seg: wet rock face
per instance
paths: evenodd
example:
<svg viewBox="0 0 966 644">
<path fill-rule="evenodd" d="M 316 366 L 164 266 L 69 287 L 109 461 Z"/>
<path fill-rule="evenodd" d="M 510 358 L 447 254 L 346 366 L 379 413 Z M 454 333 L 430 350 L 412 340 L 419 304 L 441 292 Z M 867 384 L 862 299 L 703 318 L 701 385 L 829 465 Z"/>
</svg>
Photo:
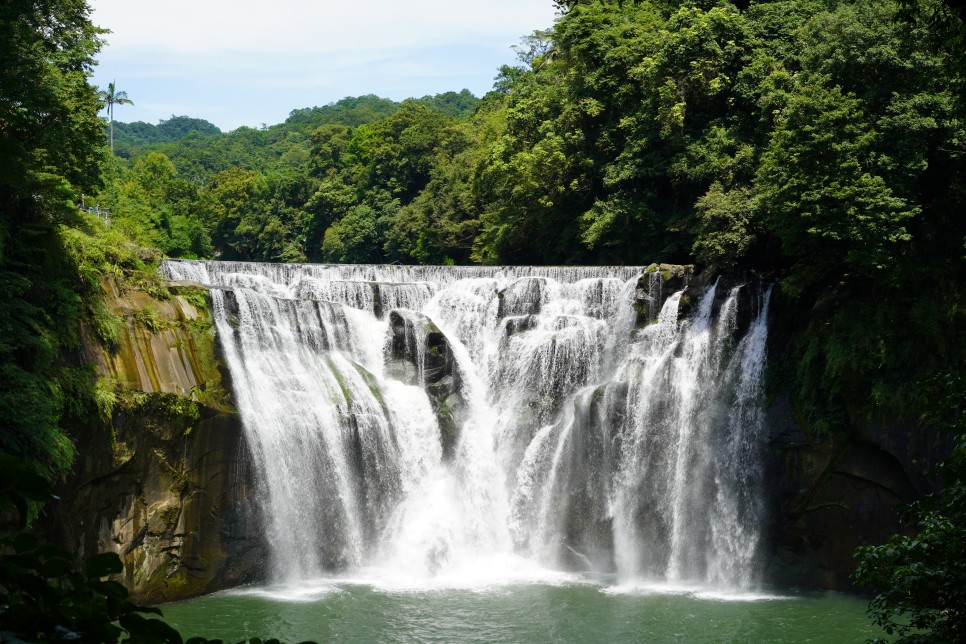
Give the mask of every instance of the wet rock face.
<svg viewBox="0 0 966 644">
<path fill-rule="evenodd" d="M 711 316 L 717 316 L 723 304 L 733 289 L 739 288 L 734 332 L 737 337 L 742 337 L 748 330 L 751 323 L 757 316 L 761 308 L 763 295 L 774 281 L 755 274 L 733 273 L 719 276 L 703 276 L 693 281 L 684 295 L 690 296 L 692 288 L 698 289 L 701 284 L 717 281 L 718 285 L 715 301 L 712 305 Z"/>
<path fill-rule="evenodd" d="M 445 334 L 425 315 L 407 310 L 392 310 L 389 315 L 391 335 L 387 373 L 413 384 L 419 384 L 425 388 L 440 428 L 440 437 L 444 458 L 451 458 L 458 439 L 465 403 L 461 390 L 461 380 L 459 370 Z"/>
<path fill-rule="evenodd" d="M 208 292 L 196 282 L 170 282 L 171 297 L 161 302 L 144 293 L 136 291 L 125 292 L 112 280 L 105 280 L 102 289 L 107 309 L 123 321 L 117 347 L 108 351 L 90 337 L 84 340 L 83 359 L 97 367 L 99 375 L 110 377 L 125 386 L 141 392 L 173 394 L 194 399 L 210 407 L 225 410 L 233 408 L 228 391 L 229 387 L 227 370 L 220 367 L 219 350 L 208 309 Z"/>
<path fill-rule="evenodd" d="M 117 348 L 110 352 L 86 335 L 82 359 L 97 366 L 99 376 L 117 382 L 117 402 L 110 422 L 93 422 L 74 436 L 78 455 L 73 470 L 59 492 L 60 499 L 44 525 L 54 539 L 82 558 L 104 551 L 117 552 L 125 566 L 120 580 L 136 602 L 155 603 L 188 598 L 261 579 L 266 550 L 253 497 L 253 477 L 240 419 L 232 404 L 227 369 L 222 365 L 203 290 L 186 283 L 169 284 L 174 295 L 162 302 L 139 292 L 124 292 L 107 282 L 104 295 L 109 309 L 124 320 Z"/>
<path fill-rule="evenodd" d="M 678 309 L 678 317 L 680 322 L 690 317 L 705 290 L 717 281 L 716 295 L 711 310 L 711 318 L 717 318 L 721 308 L 734 288 L 742 287 L 738 295 L 736 320 L 733 332 L 735 337 L 743 337 L 747 332 L 752 321 L 757 316 L 762 304 L 762 296 L 773 279 L 766 279 L 759 275 L 742 273 L 732 273 L 720 275 L 706 271 L 696 275 L 694 265 L 651 264 L 641 273 L 635 290 L 634 303 L 637 314 L 637 326 L 643 326 L 656 320 L 665 302 L 673 293 L 683 290 Z"/>
<path fill-rule="evenodd" d="M 851 576 L 856 564 L 853 553 L 859 546 L 884 543 L 890 536 L 903 530 L 898 509 L 932 491 L 936 482 L 924 475 L 949 449 L 948 436 L 911 425 L 873 425 L 849 435 L 817 436 L 805 430 L 787 394 L 782 394 L 768 409 L 767 425 L 770 433 L 767 485 L 772 492 L 773 515 L 771 519 L 775 550 L 767 569 L 768 580 L 781 585 L 855 591 Z"/>
<path fill-rule="evenodd" d="M 543 299 L 543 290 L 546 286 L 546 279 L 538 277 L 526 277 L 515 280 L 498 293 L 499 306 L 498 311 L 498 317 L 520 316 L 531 315 L 539 313 Z"/>
<path fill-rule="evenodd" d="M 197 422 L 186 436 L 182 419 L 144 414 L 122 415 L 114 420 L 115 440 L 108 434 L 92 434 L 78 445 L 81 461 L 66 486 L 56 509 L 58 530 L 64 542 L 81 558 L 105 551 L 118 553 L 125 567 L 119 580 L 128 588 L 134 601 L 149 604 L 184 599 L 261 579 L 265 551 L 252 494 L 252 474 L 249 469 L 240 420 L 236 414 L 214 412 Z"/>
<path fill-rule="evenodd" d="M 524 316 L 517 316 L 505 318 L 503 322 L 504 337 L 509 338 L 514 335 L 528 331 L 536 327 L 539 320 L 536 315 L 526 315 Z"/>
<path fill-rule="evenodd" d="M 643 326 L 657 319 L 664 302 L 675 292 L 687 288 L 694 278 L 694 265 L 652 264 L 645 268 L 638 279 L 634 297 L 634 306 L 637 313 L 637 326 Z M 682 317 L 686 317 L 688 310 L 683 306 Z M 705 285 L 699 279 L 698 284 Z"/>
</svg>

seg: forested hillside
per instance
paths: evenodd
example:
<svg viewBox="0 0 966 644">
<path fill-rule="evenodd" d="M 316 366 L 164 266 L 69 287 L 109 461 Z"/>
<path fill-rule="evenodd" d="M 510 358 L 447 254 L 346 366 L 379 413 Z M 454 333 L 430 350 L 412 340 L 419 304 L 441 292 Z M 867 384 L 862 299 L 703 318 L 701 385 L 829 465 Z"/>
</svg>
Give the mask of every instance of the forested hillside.
<svg viewBox="0 0 966 644">
<path fill-rule="evenodd" d="M 137 152 L 146 145 L 174 142 L 192 134 L 197 134 L 203 136 L 217 136 L 222 132 L 213 124 L 205 120 L 182 116 L 173 116 L 169 119 L 163 120 L 156 125 L 140 121 L 129 123 L 114 122 L 115 154 L 124 157 L 129 157 Z"/>
<path fill-rule="evenodd" d="M 40 10 L 27 3 L 4 3 L 0 9 L 0 222 L 0 337 L 0 415 L 3 419 L 0 447 L 49 478 L 57 477 L 72 463 L 73 445 L 64 428 L 71 422 L 82 422 L 93 406 L 90 391 L 92 370 L 65 362 L 63 356 L 78 345 L 80 318 L 98 313 L 89 276 L 80 273 L 71 245 L 71 230 L 85 225 L 72 200 L 81 193 L 97 190 L 104 138 L 95 89 L 87 82 L 101 33 L 88 22 L 88 8 L 81 3 L 44 3 Z"/>
</svg>

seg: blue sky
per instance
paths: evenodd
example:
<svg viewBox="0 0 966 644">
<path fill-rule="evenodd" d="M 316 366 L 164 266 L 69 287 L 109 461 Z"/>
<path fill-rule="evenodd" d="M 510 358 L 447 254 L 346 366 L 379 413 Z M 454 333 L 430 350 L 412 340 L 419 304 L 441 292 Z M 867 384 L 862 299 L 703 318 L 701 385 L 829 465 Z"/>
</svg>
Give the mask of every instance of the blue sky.
<svg viewBox="0 0 966 644">
<path fill-rule="evenodd" d="M 115 107 L 115 120 L 127 122 L 140 120 L 152 123 L 181 114 L 207 119 L 224 130 L 282 122 L 292 109 L 324 105 L 344 97 L 371 93 L 397 100 L 467 88 L 479 97 L 490 89 L 499 65 L 515 63 L 515 52 L 510 48 L 536 29 L 551 27 L 555 16 L 552 0 L 492 0 L 485 2 L 462 0 L 359 0 L 337 2 L 297 0 L 168 0 L 165 4 L 125 0 L 92 0 L 94 23 L 110 30 L 92 81 L 101 88 L 116 78 L 117 89 L 126 91 L 135 104 Z"/>
</svg>

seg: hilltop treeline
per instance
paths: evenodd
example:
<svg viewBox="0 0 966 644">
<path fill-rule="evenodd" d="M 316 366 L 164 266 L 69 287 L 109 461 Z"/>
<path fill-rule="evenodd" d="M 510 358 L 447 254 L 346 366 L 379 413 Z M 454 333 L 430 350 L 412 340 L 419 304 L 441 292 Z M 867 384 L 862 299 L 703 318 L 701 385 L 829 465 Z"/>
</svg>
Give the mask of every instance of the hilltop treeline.
<svg viewBox="0 0 966 644">
<path fill-rule="evenodd" d="M 191 209 L 213 243 L 210 251 L 198 245 L 194 253 L 263 260 L 533 263 L 634 263 L 643 257 L 731 265 L 793 265 L 801 286 L 839 269 L 876 279 L 921 242 L 947 242 L 958 218 L 949 216 L 962 180 L 962 128 L 956 103 L 963 77 L 927 24 L 900 21 L 891 2 L 793 1 L 752 3 L 741 11 L 729 3 L 576 3 L 551 30 L 531 35 L 520 49 L 520 66 L 499 69 L 494 90 L 478 104 L 464 93 L 397 103 L 369 96 L 293 113 L 284 125 L 212 135 L 200 127 L 187 136 L 160 144 L 133 144 L 132 173 L 144 182 L 185 180 L 198 191 Z M 119 145 L 136 125 L 117 124 Z M 183 116 L 155 127 L 168 132 L 184 122 Z"/>
</svg>

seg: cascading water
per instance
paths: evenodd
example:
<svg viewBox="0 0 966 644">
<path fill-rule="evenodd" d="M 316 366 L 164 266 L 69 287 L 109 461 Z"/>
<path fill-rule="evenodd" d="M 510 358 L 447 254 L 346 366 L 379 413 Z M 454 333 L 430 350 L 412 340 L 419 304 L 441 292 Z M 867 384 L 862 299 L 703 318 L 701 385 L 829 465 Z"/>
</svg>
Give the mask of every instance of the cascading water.
<svg viewBox="0 0 966 644">
<path fill-rule="evenodd" d="M 622 582 L 659 581 L 747 590 L 756 583 L 763 517 L 760 408 L 770 292 L 758 292 L 751 286 L 697 288 L 662 294 L 660 273 L 642 276 L 640 267 L 425 267 L 286 265 L 168 260 L 163 267 L 169 277 L 210 285 L 216 323 L 261 486 L 264 517 L 277 582 L 295 582 L 338 572 L 363 570 L 410 579 L 453 579 L 483 565 L 491 574 L 525 565 L 616 573 Z"/>
</svg>

